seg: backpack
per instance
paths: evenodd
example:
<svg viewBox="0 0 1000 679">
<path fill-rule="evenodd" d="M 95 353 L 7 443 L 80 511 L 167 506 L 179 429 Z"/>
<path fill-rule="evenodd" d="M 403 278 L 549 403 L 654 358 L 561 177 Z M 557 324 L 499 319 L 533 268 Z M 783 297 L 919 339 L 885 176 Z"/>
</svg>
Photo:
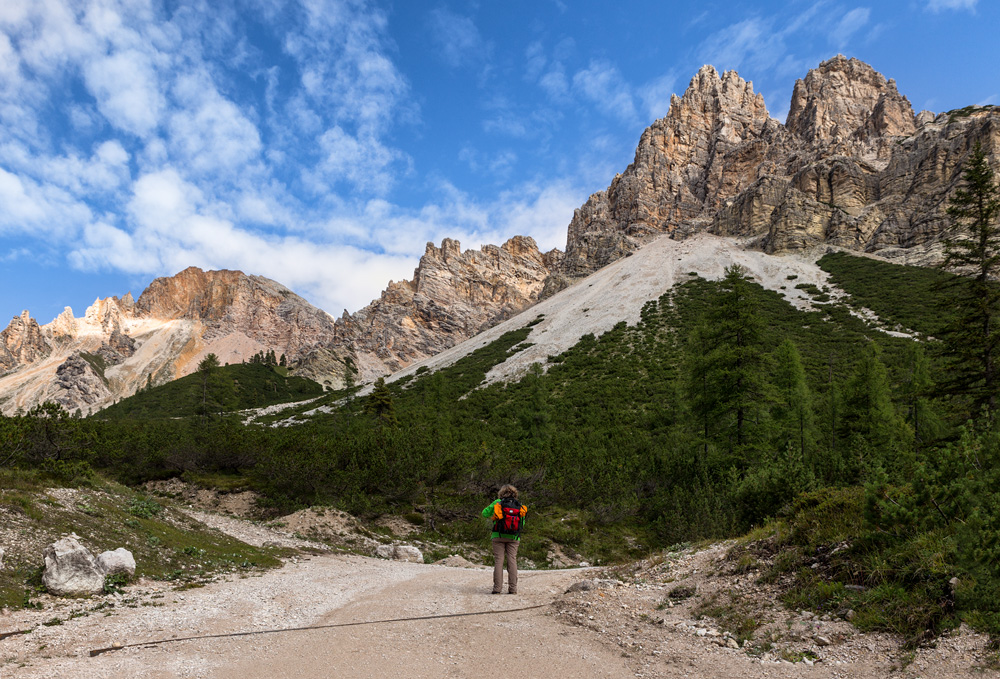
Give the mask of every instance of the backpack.
<svg viewBox="0 0 1000 679">
<path fill-rule="evenodd" d="M 517 500 L 513 498 L 503 498 L 498 502 L 498 506 L 502 514 L 502 518 L 496 519 L 493 526 L 493 531 L 505 535 L 519 537 L 521 530 L 523 526 L 524 518 L 521 514 L 521 503 Z"/>
</svg>

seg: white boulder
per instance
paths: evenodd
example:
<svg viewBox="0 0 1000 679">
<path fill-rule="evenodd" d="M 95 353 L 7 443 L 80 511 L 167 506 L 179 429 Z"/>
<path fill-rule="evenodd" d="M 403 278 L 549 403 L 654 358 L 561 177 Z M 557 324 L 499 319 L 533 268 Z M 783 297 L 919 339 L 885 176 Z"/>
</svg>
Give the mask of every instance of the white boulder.
<svg viewBox="0 0 1000 679">
<path fill-rule="evenodd" d="M 136 562 L 131 552 L 123 548 L 119 548 L 113 551 L 107 551 L 102 553 L 97 556 L 98 563 L 106 575 L 125 574 L 130 578 L 135 575 L 136 567 Z"/>
<path fill-rule="evenodd" d="M 43 583 L 50 593 L 59 596 L 83 596 L 100 593 L 103 589 L 105 573 L 93 555 L 80 544 L 76 535 L 72 534 L 46 547 L 44 554 L 44 571 L 42 577 Z"/>
<path fill-rule="evenodd" d="M 411 545 L 378 545 L 376 548 L 376 556 L 381 558 L 418 563 L 423 563 L 424 560 L 422 552 L 416 547 Z"/>
<path fill-rule="evenodd" d="M 422 552 L 416 547 L 411 545 L 398 545 L 396 548 L 394 557 L 396 560 L 419 563 L 423 563 L 424 560 Z"/>
</svg>

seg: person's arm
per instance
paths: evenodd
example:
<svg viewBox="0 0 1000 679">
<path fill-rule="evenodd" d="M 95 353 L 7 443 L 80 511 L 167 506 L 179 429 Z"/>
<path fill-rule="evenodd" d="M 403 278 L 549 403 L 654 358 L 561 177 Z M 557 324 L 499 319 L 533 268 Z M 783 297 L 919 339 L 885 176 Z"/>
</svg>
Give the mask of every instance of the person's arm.
<svg viewBox="0 0 1000 679">
<path fill-rule="evenodd" d="M 485 518 L 493 518 L 494 507 L 500 499 L 495 500 L 482 511 L 482 516 Z"/>
</svg>

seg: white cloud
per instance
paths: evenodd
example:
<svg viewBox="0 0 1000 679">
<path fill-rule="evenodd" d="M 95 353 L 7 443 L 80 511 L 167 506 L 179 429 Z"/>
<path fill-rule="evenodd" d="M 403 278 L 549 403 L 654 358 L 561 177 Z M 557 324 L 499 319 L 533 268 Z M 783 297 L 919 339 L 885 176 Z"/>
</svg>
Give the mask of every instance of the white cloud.
<svg viewBox="0 0 1000 679">
<path fill-rule="evenodd" d="M 933 12 L 939 12 L 945 10 L 967 10 L 974 11 L 979 0 L 928 0 L 927 5 L 927 9 Z"/>
<path fill-rule="evenodd" d="M 461 16 L 443 8 L 439 8 L 431 11 L 428 19 L 432 38 L 436 44 L 439 53 L 445 63 L 454 68 L 462 66 L 476 66 L 487 57 L 488 48 L 474 22 L 469 17 Z"/>
<path fill-rule="evenodd" d="M 303 177 L 315 192 L 322 194 L 328 192 L 332 186 L 340 182 L 348 182 L 364 194 L 382 195 L 392 187 L 394 176 L 389 167 L 396 162 L 405 159 L 401 153 L 384 145 L 374 136 L 353 136 L 339 126 L 334 126 L 323 134 L 317 141 L 324 157 L 315 169 L 304 172 Z"/>
<path fill-rule="evenodd" d="M 644 85 L 639 91 L 639 97 L 643 103 L 646 116 L 650 119 L 657 119 L 666 115 L 669 109 L 671 96 L 675 91 L 677 75 L 672 71 Z"/>
<path fill-rule="evenodd" d="M 593 103 L 602 113 L 628 121 L 635 119 L 636 112 L 630 88 L 617 69 L 611 63 L 601 60 L 592 60 L 587 69 L 579 71 L 573 76 L 573 89 Z"/>
<path fill-rule="evenodd" d="M 870 15 L 870 8 L 856 8 L 845 14 L 833 29 L 830 34 L 830 42 L 839 49 L 845 47 L 855 33 L 868 23 Z"/>
<path fill-rule="evenodd" d="M 255 125 L 243 115 L 234 103 L 222 97 L 206 74 L 201 73 L 180 77 L 174 88 L 174 95 L 180 106 L 170 117 L 168 125 L 170 140 L 175 156 L 195 173 L 210 173 L 222 171 L 232 173 L 244 171 L 246 164 L 257 157 L 262 147 L 259 133 Z"/>
</svg>

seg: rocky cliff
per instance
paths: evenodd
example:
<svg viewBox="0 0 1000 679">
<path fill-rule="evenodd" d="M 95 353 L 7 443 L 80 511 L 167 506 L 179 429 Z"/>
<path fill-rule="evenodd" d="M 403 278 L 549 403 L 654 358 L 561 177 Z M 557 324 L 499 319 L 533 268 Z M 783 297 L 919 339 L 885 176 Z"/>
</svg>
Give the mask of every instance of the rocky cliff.
<svg viewBox="0 0 1000 679">
<path fill-rule="evenodd" d="M 682 237 L 705 229 L 717 234 L 752 237 L 756 245 L 773 254 L 827 242 L 857 250 L 926 261 L 936 258 L 934 247 L 946 227 L 946 201 L 960 177 L 962 164 L 975 142 L 981 142 L 995 160 L 1000 149 L 1000 108 L 972 108 L 936 115 L 925 111 L 915 116 L 908 100 L 897 91 L 896 85 L 865 63 L 839 55 L 823 63 L 795 84 L 786 124 L 769 117 L 762 97 L 733 71 L 719 75 L 711 66 L 702 67 L 681 98 L 674 96 L 666 117 L 653 123 L 642 136 L 633 163 L 604 190 L 593 195 L 575 214 L 569 226 L 566 257 L 548 284 L 552 291 L 609 263 L 663 233 Z"/>
<path fill-rule="evenodd" d="M 335 345 L 344 356 L 350 354 L 358 370 L 359 379 L 369 381 L 444 350 L 510 317 L 538 301 L 547 278 L 562 260 L 562 253 L 557 250 L 542 254 L 531 237 L 516 236 L 500 246 L 487 245 L 478 250 L 462 251 L 459 241 L 444 239 L 439 249 L 429 242 L 411 281 L 390 284 L 378 299 L 357 312 L 338 319 Z"/>
</svg>

